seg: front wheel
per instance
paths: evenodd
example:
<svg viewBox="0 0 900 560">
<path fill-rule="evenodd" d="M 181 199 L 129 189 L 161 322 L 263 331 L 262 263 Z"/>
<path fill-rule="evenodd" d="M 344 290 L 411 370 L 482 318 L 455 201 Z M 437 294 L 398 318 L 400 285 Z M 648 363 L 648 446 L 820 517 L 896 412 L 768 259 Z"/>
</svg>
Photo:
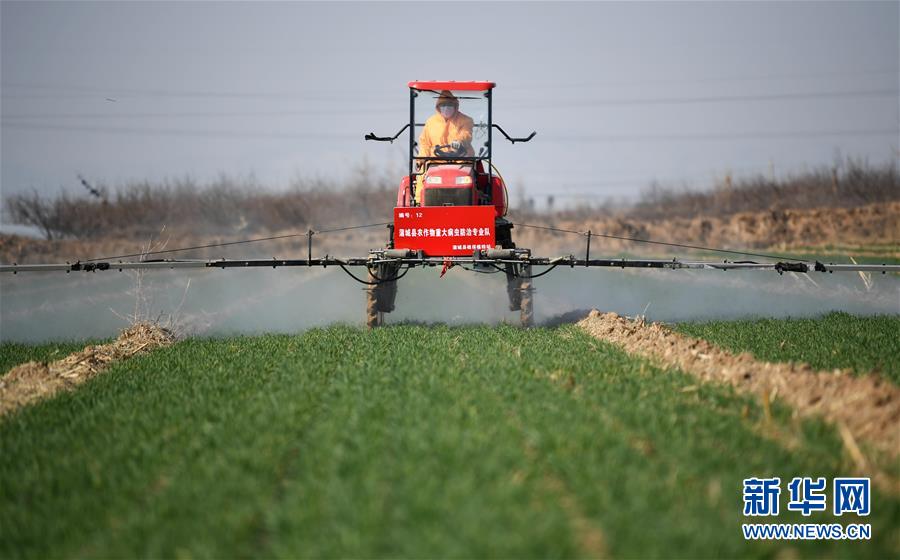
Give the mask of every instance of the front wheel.
<svg viewBox="0 0 900 560">
<path fill-rule="evenodd" d="M 534 315 L 533 311 L 534 293 L 533 282 L 531 278 L 532 273 L 532 269 L 531 265 L 526 265 L 520 268 L 520 272 L 521 276 L 520 281 L 520 314 L 521 326 L 524 328 L 529 328 L 534 326 Z"/>
<path fill-rule="evenodd" d="M 370 329 L 381 326 L 384 321 L 384 313 L 378 310 L 378 292 L 374 289 L 378 286 L 370 286 L 366 288 L 366 326 Z M 370 273 L 370 280 L 372 277 Z"/>
<path fill-rule="evenodd" d="M 519 311 L 521 326 L 526 328 L 533 326 L 534 322 L 533 315 L 533 306 L 534 292 L 532 276 L 532 269 L 531 265 L 521 265 L 508 263 L 504 266 L 507 280 L 507 290 L 509 301 L 509 307 L 510 311 Z"/>
<path fill-rule="evenodd" d="M 397 291 L 397 280 L 400 270 L 400 265 L 393 263 L 381 263 L 368 268 L 368 280 L 374 284 L 366 287 L 366 324 L 370 329 L 384 324 L 384 315 L 394 310 Z"/>
</svg>

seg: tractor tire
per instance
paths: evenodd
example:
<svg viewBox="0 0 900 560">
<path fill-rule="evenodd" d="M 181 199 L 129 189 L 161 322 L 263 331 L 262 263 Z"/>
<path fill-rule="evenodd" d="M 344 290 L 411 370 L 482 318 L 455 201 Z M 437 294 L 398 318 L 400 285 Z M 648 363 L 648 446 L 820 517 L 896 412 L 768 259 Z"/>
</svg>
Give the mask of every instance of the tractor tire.
<svg viewBox="0 0 900 560">
<path fill-rule="evenodd" d="M 507 290 L 509 302 L 509 311 L 517 311 L 521 309 L 521 301 L 522 297 L 521 286 L 521 280 L 518 276 L 515 265 L 511 264 L 505 264 L 505 270 L 507 281 Z"/>
<path fill-rule="evenodd" d="M 385 281 L 383 279 L 394 278 L 399 274 L 399 265 L 388 263 L 382 263 L 368 269 L 368 277 L 370 282 L 380 282 L 366 287 L 366 324 L 370 329 L 384 324 L 384 314 L 394 310 L 397 291 L 397 280 Z"/>
<path fill-rule="evenodd" d="M 534 326 L 534 315 L 533 310 L 534 294 L 533 282 L 530 277 L 532 274 L 532 268 L 529 264 L 521 267 L 520 271 L 521 277 L 519 278 L 520 284 L 520 312 L 521 326 L 524 328 L 529 328 Z"/>
<path fill-rule="evenodd" d="M 395 308 L 395 303 L 396 299 L 398 282 L 394 280 L 380 283 L 374 287 L 377 294 L 377 310 L 383 313 L 391 313 Z M 395 278 L 399 275 L 400 266 L 392 263 L 382 263 L 376 268 L 375 273 L 380 280 Z"/>
<path fill-rule="evenodd" d="M 370 329 L 383 325 L 383 313 L 378 310 L 378 297 L 379 293 L 377 289 L 377 285 L 367 286 L 365 290 L 366 294 L 366 326 Z M 375 280 L 370 271 L 369 278 L 370 282 Z"/>
</svg>

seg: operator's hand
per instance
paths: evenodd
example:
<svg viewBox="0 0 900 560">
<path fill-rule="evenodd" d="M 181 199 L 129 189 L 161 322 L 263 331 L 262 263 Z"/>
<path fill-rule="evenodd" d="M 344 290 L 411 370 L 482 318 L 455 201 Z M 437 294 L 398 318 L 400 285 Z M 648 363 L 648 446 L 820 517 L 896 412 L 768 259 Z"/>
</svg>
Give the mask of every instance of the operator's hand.
<svg viewBox="0 0 900 560">
<path fill-rule="evenodd" d="M 456 152 L 462 151 L 461 150 L 462 144 L 458 141 L 452 141 L 450 145 L 452 150 Z"/>
</svg>

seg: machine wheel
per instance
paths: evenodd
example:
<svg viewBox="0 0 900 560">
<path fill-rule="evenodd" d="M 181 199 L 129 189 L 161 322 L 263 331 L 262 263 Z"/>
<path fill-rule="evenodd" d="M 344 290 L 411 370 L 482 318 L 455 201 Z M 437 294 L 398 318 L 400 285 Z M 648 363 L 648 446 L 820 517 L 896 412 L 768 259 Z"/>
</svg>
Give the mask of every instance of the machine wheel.
<svg viewBox="0 0 900 560">
<path fill-rule="evenodd" d="M 520 307 L 521 327 L 528 328 L 534 326 L 533 307 L 533 292 L 534 294 L 533 282 L 530 277 L 532 274 L 532 266 L 526 265 L 521 268 L 520 274 L 523 276 L 518 279 L 520 283 Z"/>
<path fill-rule="evenodd" d="M 368 269 L 368 277 L 370 282 L 381 282 L 366 288 L 366 324 L 368 328 L 378 327 L 384 324 L 384 314 L 394 310 L 397 291 L 397 281 L 383 281 L 384 279 L 395 278 L 399 272 L 400 266 L 392 263 L 382 263 Z"/>
<path fill-rule="evenodd" d="M 509 302 L 509 311 L 517 311 L 521 309 L 522 292 L 521 291 L 521 280 L 518 276 L 515 265 L 511 264 L 505 264 L 505 270 L 507 281 L 507 290 Z"/>
<path fill-rule="evenodd" d="M 383 312 L 378 311 L 378 301 L 377 303 L 378 293 L 376 290 L 377 286 L 370 286 L 365 289 L 366 293 L 366 326 L 371 329 L 383 325 Z M 370 274 L 370 280 L 372 277 Z"/>
<path fill-rule="evenodd" d="M 374 312 L 376 313 L 367 315 L 367 328 L 371 329 L 382 326 L 384 320 L 383 313 L 379 312 Z"/>
</svg>

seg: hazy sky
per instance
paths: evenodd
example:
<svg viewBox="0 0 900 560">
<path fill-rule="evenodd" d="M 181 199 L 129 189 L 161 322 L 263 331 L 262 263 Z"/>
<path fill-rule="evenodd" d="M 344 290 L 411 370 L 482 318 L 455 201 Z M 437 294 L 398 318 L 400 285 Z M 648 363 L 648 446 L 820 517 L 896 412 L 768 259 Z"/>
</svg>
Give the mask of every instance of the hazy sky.
<svg viewBox="0 0 900 560">
<path fill-rule="evenodd" d="M 898 2 L 806 3 L 247 3 L 3 2 L 0 10 L 2 69 L 1 187 L 3 195 L 33 188 L 50 193 L 62 188 L 81 193 L 77 174 L 99 183 L 191 176 L 205 182 L 220 174 L 253 175 L 272 188 L 283 188 L 294 176 L 343 176 L 363 158 L 402 167 L 405 144 L 364 143 L 364 132 L 393 133 L 407 120 L 407 81 L 414 79 L 495 80 L 495 121 L 513 134 L 539 133 L 529 145 L 496 144 L 494 160 L 515 190 L 522 184 L 533 197 L 557 194 L 559 200 L 632 195 L 657 178 L 661 183 L 706 186 L 730 169 L 738 176 L 761 173 L 781 175 L 832 162 L 838 153 L 883 162 L 897 157 L 900 146 L 900 11 Z"/>
</svg>

